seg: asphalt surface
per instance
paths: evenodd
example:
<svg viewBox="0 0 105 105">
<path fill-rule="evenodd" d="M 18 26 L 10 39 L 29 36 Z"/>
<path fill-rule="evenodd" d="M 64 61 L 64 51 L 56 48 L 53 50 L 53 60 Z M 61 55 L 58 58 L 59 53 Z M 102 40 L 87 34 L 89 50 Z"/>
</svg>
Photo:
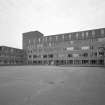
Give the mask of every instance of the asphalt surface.
<svg viewBox="0 0 105 105">
<path fill-rule="evenodd" d="M 10 66 L 2 67 L 1 65 L 0 70 L 0 105 L 105 105 L 105 68 L 97 67 L 66 67 L 46 66 Z"/>
</svg>

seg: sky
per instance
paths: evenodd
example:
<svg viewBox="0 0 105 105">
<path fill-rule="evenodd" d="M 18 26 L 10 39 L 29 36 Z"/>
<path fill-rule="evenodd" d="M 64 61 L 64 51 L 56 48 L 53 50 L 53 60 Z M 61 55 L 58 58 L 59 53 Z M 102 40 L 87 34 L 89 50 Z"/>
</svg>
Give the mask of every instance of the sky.
<svg viewBox="0 0 105 105">
<path fill-rule="evenodd" d="M 105 28 L 105 0 L 0 0 L 0 46 L 2 45 L 14 47 L 18 48 L 22 48 L 22 33 L 28 32 L 31 31 L 35 31 L 37 30 L 44 34 L 45 36 L 50 35 L 58 34 L 63 33 L 73 32 L 91 29 L 104 28 Z"/>
</svg>

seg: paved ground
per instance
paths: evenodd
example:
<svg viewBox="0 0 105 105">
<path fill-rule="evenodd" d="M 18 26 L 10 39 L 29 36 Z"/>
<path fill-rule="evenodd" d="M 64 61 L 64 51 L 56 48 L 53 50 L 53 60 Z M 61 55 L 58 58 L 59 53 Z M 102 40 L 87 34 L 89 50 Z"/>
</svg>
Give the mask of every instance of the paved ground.
<svg viewBox="0 0 105 105">
<path fill-rule="evenodd" d="M 12 66 L 8 66 L 6 67 L 0 67 L 0 105 L 105 105 L 105 68 L 97 67 L 63 67 L 43 66 L 16 66 L 10 67 Z"/>
</svg>

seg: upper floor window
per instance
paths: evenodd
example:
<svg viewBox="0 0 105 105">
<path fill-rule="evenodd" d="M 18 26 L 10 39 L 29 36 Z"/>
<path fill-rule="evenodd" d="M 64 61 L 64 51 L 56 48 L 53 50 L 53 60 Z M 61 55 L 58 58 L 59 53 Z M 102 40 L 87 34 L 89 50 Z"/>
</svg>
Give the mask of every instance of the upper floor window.
<svg viewBox="0 0 105 105">
<path fill-rule="evenodd" d="M 62 35 L 62 39 L 64 40 L 64 35 Z"/>
<path fill-rule="evenodd" d="M 82 32 L 82 38 L 84 38 L 84 32 Z"/>
<path fill-rule="evenodd" d="M 102 30 L 101 28 L 101 34 L 103 35 L 105 33 L 103 28 Z"/>
<path fill-rule="evenodd" d="M 47 58 L 47 55 L 43 55 L 43 58 Z"/>
<path fill-rule="evenodd" d="M 53 58 L 53 54 L 49 54 L 48 56 L 49 58 Z"/>
<path fill-rule="evenodd" d="M 67 50 L 71 50 L 70 51 L 74 50 L 74 47 L 68 47 Z"/>
<path fill-rule="evenodd" d="M 72 58 L 72 54 L 68 54 L 69 59 L 71 56 Z"/>
<path fill-rule="evenodd" d="M 89 46 L 82 46 L 81 49 L 84 50 L 88 50 L 89 48 Z"/>
<path fill-rule="evenodd" d="M 86 37 L 88 37 L 88 32 L 86 32 Z"/>
<path fill-rule="evenodd" d="M 2 51 L 2 47 L 0 47 L 0 51 Z"/>
<path fill-rule="evenodd" d="M 94 38 L 95 34 L 95 30 L 92 30 L 92 35 Z"/>
<path fill-rule="evenodd" d="M 83 53 L 83 57 L 88 57 L 88 53 Z"/>
<path fill-rule="evenodd" d="M 39 38 L 38 40 L 40 44 L 41 39 Z"/>
<path fill-rule="evenodd" d="M 79 57 L 79 54 L 73 54 L 73 57 Z"/>
<path fill-rule="evenodd" d="M 74 41 L 70 41 L 70 44 L 74 44 Z"/>
<path fill-rule="evenodd" d="M 37 58 L 37 55 L 33 55 L 33 58 Z"/>
<path fill-rule="evenodd" d="M 69 39 L 71 39 L 71 34 L 69 34 Z"/>
<path fill-rule="evenodd" d="M 76 39 L 78 39 L 78 33 L 76 33 Z"/>
<path fill-rule="evenodd" d="M 29 43 L 30 45 L 30 41 L 29 39 Z"/>
</svg>

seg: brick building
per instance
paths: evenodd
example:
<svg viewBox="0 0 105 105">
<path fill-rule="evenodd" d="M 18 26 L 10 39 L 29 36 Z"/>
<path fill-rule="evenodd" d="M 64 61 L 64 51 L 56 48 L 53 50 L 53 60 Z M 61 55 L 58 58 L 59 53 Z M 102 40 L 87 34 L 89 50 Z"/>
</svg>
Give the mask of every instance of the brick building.
<svg viewBox="0 0 105 105">
<path fill-rule="evenodd" d="M 27 62 L 28 64 L 41 65 L 62 65 L 100 65 L 105 65 L 105 28 L 101 28 L 99 29 L 89 30 L 77 32 L 67 33 L 59 34 L 55 35 L 45 36 L 41 33 L 37 31 L 23 33 L 23 49 L 26 51 L 27 55 Z"/>
<path fill-rule="evenodd" d="M 24 51 L 21 49 L 14 48 L 5 46 L 0 46 L 0 65 L 17 65 L 26 64 L 26 55 L 25 51 Z"/>
</svg>

